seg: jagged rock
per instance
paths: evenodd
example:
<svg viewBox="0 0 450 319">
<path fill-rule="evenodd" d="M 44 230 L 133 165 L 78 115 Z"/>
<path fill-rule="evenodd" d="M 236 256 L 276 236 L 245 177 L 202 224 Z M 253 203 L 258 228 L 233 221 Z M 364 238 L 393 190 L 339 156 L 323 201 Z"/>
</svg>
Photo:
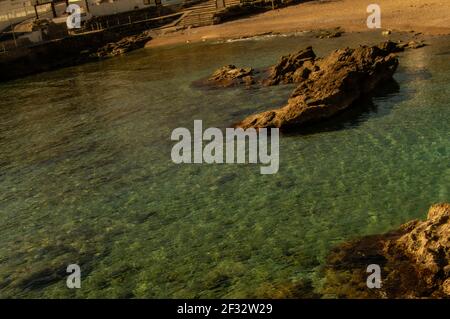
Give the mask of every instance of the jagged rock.
<svg viewBox="0 0 450 319">
<path fill-rule="evenodd" d="M 385 41 L 379 45 L 380 48 L 390 53 L 395 53 L 402 52 L 404 51 L 407 44 L 401 42 Z"/>
<path fill-rule="evenodd" d="M 301 50 L 295 53 L 282 57 L 279 63 L 270 68 L 268 77 L 263 82 L 263 84 L 268 86 L 272 85 L 294 83 L 300 82 L 307 78 L 312 71 L 316 71 L 317 67 L 313 64 L 316 57 L 315 53 L 313 51 L 312 47 L 307 47 L 305 50 Z"/>
<path fill-rule="evenodd" d="M 372 47 L 363 46 L 356 49 L 348 48 L 334 51 L 327 57 L 323 59 L 317 59 L 313 60 L 314 69 L 297 87 L 284 107 L 249 116 L 235 126 L 243 128 L 256 128 L 275 127 L 279 128 L 298 127 L 307 122 L 316 121 L 330 117 L 352 105 L 357 99 L 370 92 L 379 84 L 391 78 L 398 66 L 398 60 L 396 56 L 376 46 Z"/>
<path fill-rule="evenodd" d="M 140 34 L 126 37 L 117 42 L 109 43 L 97 50 L 94 56 L 103 58 L 116 56 L 124 54 L 130 51 L 138 49 L 143 48 L 148 41 L 152 39 L 152 38 L 149 32 L 145 31 Z"/>
<path fill-rule="evenodd" d="M 422 222 L 418 221 L 414 221 L 403 226 L 407 232 L 397 240 L 389 242 L 386 248 L 386 253 L 392 255 L 403 254 L 409 258 L 413 263 L 420 277 L 431 287 L 437 284 L 440 285 L 446 280 L 450 278 L 450 204 L 439 204 L 431 207 L 428 213 L 427 220 Z"/>
<path fill-rule="evenodd" d="M 248 86 L 254 83 L 254 70 L 251 68 L 239 68 L 233 65 L 227 65 L 220 68 L 213 73 L 211 77 L 207 80 L 207 84 L 211 86 L 218 87 L 228 87 L 237 85 L 244 84 Z"/>
<path fill-rule="evenodd" d="M 401 41 L 397 42 L 390 41 L 386 41 L 379 45 L 380 48 L 389 52 L 389 53 L 393 53 L 402 52 L 406 49 L 417 49 L 426 46 L 426 44 L 422 41 L 414 41 L 414 40 L 407 43 Z"/>
<path fill-rule="evenodd" d="M 328 258 L 328 262 L 325 271 L 327 283 L 323 293 L 336 295 L 340 297 L 361 298 L 373 297 L 382 298 L 450 298 L 450 203 L 434 204 L 429 210 L 427 220 L 423 221 L 414 220 L 401 226 L 396 230 L 383 235 L 374 235 L 342 244 L 334 249 Z M 378 264 L 381 268 L 382 284 L 380 289 L 369 289 L 366 285 L 366 279 L 368 275 L 365 268 L 370 264 Z"/>
</svg>

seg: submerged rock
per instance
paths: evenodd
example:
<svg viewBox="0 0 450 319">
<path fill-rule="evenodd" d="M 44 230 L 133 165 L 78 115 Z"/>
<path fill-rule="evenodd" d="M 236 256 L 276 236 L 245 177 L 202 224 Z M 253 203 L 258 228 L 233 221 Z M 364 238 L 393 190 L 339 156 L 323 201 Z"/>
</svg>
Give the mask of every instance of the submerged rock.
<svg viewBox="0 0 450 319">
<path fill-rule="evenodd" d="M 391 78 L 398 67 L 398 60 L 395 55 L 376 46 L 372 47 L 362 46 L 356 49 L 347 48 L 334 51 L 327 57 L 323 59 L 315 59 L 311 48 L 301 51 L 306 60 L 296 59 L 297 63 L 287 64 L 298 67 L 287 68 L 286 73 L 279 72 L 276 77 L 272 76 L 272 83 L 282 82 L 291 79 L 299 84 L 284 107 L 249 116 L 235 126 L 243 128 L 258 128 L 275 127 L 279 128 L 292 127 L 298 127 L 307 122 L 318 121 L 330 117 L 347 108 L 360 98 L 369 93 L 379 84 Z M 303 68 L 306 62 L 312 67 L 305 72 Z M 281 61 L 278 65 L 287 65 Z M 289 56 L 282 61 L 290 60 Z M 301 76 L 292 76 L 301 74 Z"/>
<path fill-rule="evenodd" d="M 443 297 L 450 298 L 450 203 L 434 204 L 429 210 L 427 220 L 423 221 L 414 220 L 401 226 L 396 230 L 383 235 L 368 236 L 339 246 L 333 250 L 329 257 L 325 272 L 327 281 L 324 293 L 340 297 L 361 298 L 375 297 L 380 298 L 439 298 Z M 378 264 L 381 268 L 381 289 L 369 289 L 366 284 L 367 276 L 366 267 L 371 264 Z"/>
<path fill-rule="evenodd" d="M 254 83 L 254 70 L 251 68 L 240 68 L 233 65 L 226 65 L 216 70 L 206 82 L 207 85 L 217 87 L 229 87 L 237 85 L 244 84 L 248 86 Z"/>
<path fill-rule="evenodd" d="M 380 48 L 389 52 L 389 53 L 393 53 L 402 52 L 406 49 L 417 49 L 426 46 L 426 45 L 427 44 L 422 41 L 417 41 L 413 40 L 406 43 L 401 41 L 397 42 L 390 41 L 386 41 L 379 45 Z"/>
</svg>

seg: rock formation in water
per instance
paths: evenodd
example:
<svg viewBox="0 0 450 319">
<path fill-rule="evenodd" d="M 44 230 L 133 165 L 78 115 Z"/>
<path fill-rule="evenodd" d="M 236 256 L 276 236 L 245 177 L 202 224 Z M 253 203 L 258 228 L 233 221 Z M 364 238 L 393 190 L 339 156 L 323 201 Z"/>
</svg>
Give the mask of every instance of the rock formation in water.
<svg viewBox="0 0 450 319">
<path fill-rule="evenodd" d="M 124 54 L 130 51 L 138 49 L 143 48 L 148 41 L 152 39 L 150 32 L 145 31 L 137 35 L 130 36 L 123 38 L 117 42 L 109 43 L 97 50 L 97 52 L 93 54 L 96 57 L 104 58 L 108 57 L 112 57 Z"/>
<path fill-rule="evenodd" d="M 325 272 L 327 280 L 325 294 L 348 298 L 450 298 L 450 203 L 434 204 L 429 210 L 427 220 L 423 221 L 414 220 L 401 226 L 395 231 L 382 235 L 368 236 L 336 247 L 329 256 Z M 369 264 L 378 264 L 381 268 L 381 288 L 368 289 L 366 282 L 368 275 L 366 269 Z"/>
<path fill-rule="evenodd" d="M 245 84 L 247 86 L 251 85 L 255 83 L 254 79 L 254 75 L 255 71 L 251 68 L 240 68 L 233 65 L 227 65 L 220 68 L 213 73 L 210 78 L 207 78 L 206 85 L 214 87 L 229 87 L 237 85 Z"/>
<path fill-rule="evenodd" d="M 390 41 L 383 42 L 383 43 L 379 45 L 380 48 L 391 53 L 396 53 L 405 51 L 405 49 L 417 49 L 426 46 L 425 42 L 412 40 L 413 41 L 405 42 L 400 41 L 396 42 Z"/>
<path fill-rule="evenodd" d="M 398 66 L 398 60 L 396 56 L 388 51 L 376 46 L 370 47 L 362 46 L 356 49 L 347 48 L 334 51 L 327 57 L 323 59 L 314 59 L 312 49 L 308 48 L 296 54 L 283 58 L 281 62 L 273 68 L 269 78 L 265 83 L 271 83 L 294 81 L 299 84 L 284 107 L 249 116 L 235 126 L 245 128 L 256 128 L 275 127 L 279 128 L 298 127 L 307 122 L 317 121 L 330 117 L 347 108 L 360 98 L 369 93 L 378 85 L 392 77 Z"/>
</svg>

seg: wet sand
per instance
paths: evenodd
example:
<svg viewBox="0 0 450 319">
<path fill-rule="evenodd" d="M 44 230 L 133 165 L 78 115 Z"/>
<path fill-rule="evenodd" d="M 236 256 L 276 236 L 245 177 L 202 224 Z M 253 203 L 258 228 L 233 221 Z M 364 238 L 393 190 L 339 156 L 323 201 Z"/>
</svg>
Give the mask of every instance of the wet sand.
<svg viewBox="0 0 450 319">
<path fill-rule="evenodd" d="M 366 11 L 368 5 L 375 2 L 370 0 L 330 0 L 328 1 L 313 1 L 292 6 L 217 25 L 195 28 L 166 34 L 152 40 L 146 46 L 148 47 L 213 40 L 218 40 L 251 36 L 268 32 L 276 32 L 283 33 L 318 30 L 340 27 L 348 32 L 365 31 L 369 30 L 366 24 L 366 20 L 369 15 Z M 441 35 L 450 34 L 450 1 L 446 0 L 377 0 L 376 3 L 381 6 L 382 30 L 389 29 L 395 31 L 411 31 L 420 32 L 427 35 Z"/>
</svg>

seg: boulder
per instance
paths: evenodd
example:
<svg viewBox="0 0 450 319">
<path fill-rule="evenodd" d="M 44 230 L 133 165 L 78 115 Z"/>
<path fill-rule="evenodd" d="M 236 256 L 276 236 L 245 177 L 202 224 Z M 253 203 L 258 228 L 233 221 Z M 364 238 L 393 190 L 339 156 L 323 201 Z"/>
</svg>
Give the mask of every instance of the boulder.
<svg viewBox="0 0 450 319">
<path fill-rule="evenodd" d="M 450 203 L 442 203 L 431 206 L 426 221 L 415 220 L 402 225 L 397 229 L 386 234 L 367 236 L 350 242 L 344 243 L 335 248 L 328 257 L 328 261 L 325 269 L 326 287 L 323 292 L 326 295 L 332 295 L 345 298 L 450 298 Z M 367 288 L 366 281 L 368 274 L 365 268 L 371 264 L 378 264 L 381 269 L 381 288 Z"/>
<path fill-rule="evenodd" d="M 313 51 L 312 47 L 308 47 L 305 49 L 289 55 L 283 56 L 280 61 L 269 69 L 269 75 L 263 82 L 263 84 L 268 86 L 282 84 L 297 83 L 307 79 L 310 73 L 317 70 L 314 64 L 316 57 L 315 53 Z"/>
<path fill-rule="evenodd" d="M 430 287 L 438 288 L 450 279 L 450 204 L 445 203 L 432 206 L 429 210 L 427 220 L 423 221 L 413 221 L 400 228 L 405 230 L 405 234 L 395 240 L 388 241 L 385 250 L 386 255 L 397 256 L 395 255 L 406 256 L 414 265 L 419 277 Z"/>
<path fill-rule="evenodd" d="M 124 54 L 130 51 L 138 49 L 143 48 L 148 41 L 152 39 L 150 32 L 145 31 L 137 35 L 129 36 L 122 38 L 120 41 L 116 42 L 109 43 L 97 50 L 97 52 L 93 54 L 93 56 L 103 58 L 112 57 Z"/>
<path fill-rule="evenodd" d="M 254 84 L 254 70 L 251 68 L 240 68 L 233 65 L 227 65 L 222 67 L 215 71 L 207 81 L 207 85 L 215 87 L 229 87 L 237 85 L 244 84 L 248 86 Z"/>
<path fill-rule="evenodd" d="M 315 59 L 312 50 L 308 48 L 300 54 L 295 63 L 287 64 L 290 56 L 284 58 L 277 66 L 285 72 L 277 72 L 283 76 L 272 77 L 274 83 L 278 81 L 284 82 L 293 79 L 296 73 L 295 81 L 299 84 L 284 107 L 249 116 L 235 127 L 248 128 L 266 128 L 271 127 L 280 128 L 299 127 L 308 122 L 318 121 L 328 118 L 349 107 L 360 98 L 369 93 L 378 85 L 392 77 L 398 66 L 398 60 L 395 55 L 376 46 L 370 47 L 362 46 L 356 49 L 347 48 L 334 51 L 327 57 L 323 59 Z M 307 60 L 309 72 L 302 70 Z M 283 67 L 289 64 L 293 67 Z"/>
<path fill-rule="evenodd" d="M 401 42 L 385 41 L 379 45 L 380 48 L 390 53 L 394 53 L 403 52 L 405 49 L 407 45 L 407 44 Z"/>
<path fill-rule="evenodd" d="M 390 53 L 395 53 L 402 52 L 406 49 L 417 49 L 426 46 L 426 45 L 427 44 L 422 41 L 417 41 L 413 40 L 406 43 L 401 41 L 396 42 L 390 41 L 386 41 L 380 44 L 379 47 L 384 50 L 389 52 Z"/>
</svg>

